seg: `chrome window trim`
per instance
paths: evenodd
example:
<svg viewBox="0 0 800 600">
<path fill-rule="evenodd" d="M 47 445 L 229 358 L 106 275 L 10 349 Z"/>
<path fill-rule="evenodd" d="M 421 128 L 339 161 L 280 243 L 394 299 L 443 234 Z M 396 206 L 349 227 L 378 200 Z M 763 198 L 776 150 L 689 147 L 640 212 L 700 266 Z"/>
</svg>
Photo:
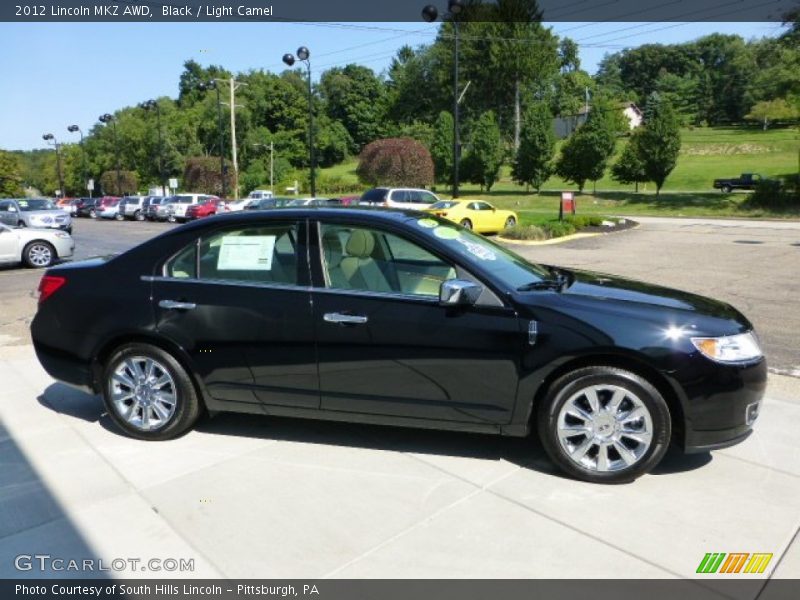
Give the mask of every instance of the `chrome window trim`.
<svg viewBox="0 0 800 600">
<path fill-rule="evenodd" d="M 165 276 L 152 276 L 142 275 L 139 279 L 144 282 L 164 282 L 198 284 L 228 285 L 236 287 L 242 287 L 285 290 L 292 291 L 302 291 L 311 293 L 315 292 L 349 296 L 413 301 L 431 304 L 439 304 L 438 296 L 427 296 L 380 292 L 373 292 L 361 290 L 346 290 L 287 284 L 217 279 L 177 278 Z"/>
</svg>

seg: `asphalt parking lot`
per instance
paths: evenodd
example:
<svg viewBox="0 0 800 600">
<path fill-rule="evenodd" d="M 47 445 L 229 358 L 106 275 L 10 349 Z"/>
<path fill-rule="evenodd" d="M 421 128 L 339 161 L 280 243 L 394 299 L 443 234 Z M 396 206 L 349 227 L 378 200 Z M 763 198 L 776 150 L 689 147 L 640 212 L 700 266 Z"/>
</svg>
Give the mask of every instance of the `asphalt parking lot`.
<svg viewBox="0 0 800 600">
<path fill-rule="evenodd" d="M 625 486 L 600 486 L 572 481 L 555 472 L 537 441 L 240 415 L 220 415 L 179 440 L 147 444 L 121 436 L 104 413 L 101 400 L 52 381 L 37 364 L 25 333 L 36 302 L 30 295 L 41 273 L 3 268 L 0 277 L 0 417 L 0 577 L 41 576 L 40 572 L 21 572 L 14 568 L 14 556 L 35 553 L 84 558 L 193 559 L 194 569 L 177 575 L 195 577 L 324 578 L 328 577 L 569 578 L 699 578 L 695 571 L 707 552 L 773 553 L 768 569 L 761 575 L 703 575 L 699 585 L 718 577 L 747 579 L 735 597 L 756 598 L 767 578 L 800 578 L 800 443 L 794 423 L 800 422 L 800 380 L 772 373 L 763 410 L 754 435 L 738 447 L 689 457 L 671 451 L 655 472 Z M 772 366 L 788 373 L 798 369 L 799 304 L 800 224 L 642 219 L 642 228 L 621 234 L 585 239 L 554 246 L 520 247 L 520 252 L 536 260 L 627 275 L 725 299 L 747 313 L 759 330 Z M 75 233 L 79 257 L 123 249 L 172 225 L 78 221 Z M 177 573 L 126 568 L 113 576 L 158 577 Z"/>
</svg>

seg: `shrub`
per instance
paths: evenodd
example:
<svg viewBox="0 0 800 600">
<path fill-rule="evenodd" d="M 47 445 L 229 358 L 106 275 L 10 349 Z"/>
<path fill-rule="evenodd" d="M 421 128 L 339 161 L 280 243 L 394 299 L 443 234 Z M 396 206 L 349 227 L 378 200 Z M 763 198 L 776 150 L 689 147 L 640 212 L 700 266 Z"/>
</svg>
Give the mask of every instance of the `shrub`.
<svg viewBox="0 0 800 600">
<path fill-rule="evenodd" d="M 372 142 L 364 148 L 359 158 L 359 163 L 356 172 L 360 180 L 366 184 L 373 186 L 383 185 L 396 186 L 424 187 L 432 184 L 434 177 L 434 168 L 430 153 L 422 144 L 410 138 L 387 138 Z"/>
<path fill-rule="evenodd" d="M 118 178 L 116 169 L 102 173 L 100 180 L 101 188 L 105 194 L 119 196 L 136 193 L 138 186 L 138 176 L 134 171 L 120 170 Z"/>
<path fill-rule="evenodd" d="M 510 239 L 521 240 L 544 240 L 548 238 L 547 232 L 539 226 L 533 225 L 517 225 L 513 227 L 505 229 L 502 233 L 502 237 Z"/>
<path fill-rule="evenodd" d="M 578 230 L 573 224 L 568 221 L 551 221 L 544 224 L 543 226 L 551 238 L 562 237 L 573 234 Z"/>
<path fill-rule="evenodd" d="M 750 208 L 758 208 L 774 210 L 779 210 L 796 209 L 800 208 L 800 177 L 796 175 L 785 177 L 783 181 L 774 179 L 764 180 L 757 183 L 755 190 L 744 204 Z"/>
<path fill-rule="evenodd" d="M 220 172 L 220 157 L 206 156 L 192 157 L 186 159 L 182 185 L 183 189 L 194 192 L 222 195 L 222 178 Z M 233 171 L 229 162 L 225 159 L 224 166 L 226 173 L 226 190 L 229 194 L 234 190 Z"/>
<path fill-rule="evenodd" d="M 564 217 L 564 221 L 573 225 L 578 230 L 588 227 L 600 227 L 606 218 L 600 216 L 588 215 L 568 215 Z"/>
</svg>

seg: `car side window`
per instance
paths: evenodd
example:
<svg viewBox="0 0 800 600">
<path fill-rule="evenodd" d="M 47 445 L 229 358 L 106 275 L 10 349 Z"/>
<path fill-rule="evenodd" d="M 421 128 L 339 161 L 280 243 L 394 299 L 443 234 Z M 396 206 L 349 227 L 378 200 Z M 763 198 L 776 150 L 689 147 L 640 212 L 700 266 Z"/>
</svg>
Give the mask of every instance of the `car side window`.
<svg viewBox="0 0 800 600">
<path fill-rule="evenodd" d="M 9 212 L 10 206 L 10 202 L 0 202 L 0 212 Z"/>
<path fill-rule="evenodd" d="M 429 192 L 419 192 L 419 196 L 420 196 L 418 201 L 425 204 L 432 204 L 438 201 L 435 195 Z"/>
<path fill-rule="evenodd" d="M 375 229 L 334 224 L 320 224 L 323 269 L 327 288 L 401 294 L 414 296 L 437 297 L 442 282 L 456 277 L 454 266 L 442 260 L 421 246 L 395 234 Z"/>
<path fill-rule="evenodd" d="M 492 210 L 492 206 L 485 202 L 476 202 L 475 205 L 475 209 L 478 210 L 486 211 L 490 211 Z"/>
<path fill-rule="evenodd" d="M 200 240 L 180 252 L 165 265 L 166 277 L 260 283 L 297 284 L 297 254 L 298 224 L 273 224 L 233 229 L 218 232 Z"/>
</svg>

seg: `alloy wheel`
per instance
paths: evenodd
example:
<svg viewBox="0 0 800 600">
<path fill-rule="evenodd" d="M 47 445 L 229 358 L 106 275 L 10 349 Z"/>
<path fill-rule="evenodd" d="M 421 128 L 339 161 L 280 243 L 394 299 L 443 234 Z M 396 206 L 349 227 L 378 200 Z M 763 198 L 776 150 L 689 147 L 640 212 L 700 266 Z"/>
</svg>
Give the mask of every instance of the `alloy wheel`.
<svg viewBox="0 0 800 600">
<path fill-rule="evenodd" d="M 654 430 L 652 417 L 648 409 L 639 397 L 630 390 L 620 386 L 609 384 L 587 386 L 573 394 L 560 409 L 557 420 L 556 431 L 559 443 L 566 456 L 579 467 L 598 472 L 612 472 L 628 469 L 640 460 L 646 454 L 652 443 Z"/>
<path fill-rule="evenodd" d="M 53 251 L 48 245 L 37 243 L 29 247 L 27 253 L 28 260 L 33 266 L 41 268 L 49 266 L 53 260 Z"/>
<path fill-rule="evenodd" d="M 122 359 L 111 374 L 111 400 L 117 414 L 129 424 L 140 431 L 153 431 L 166 425 L 174 416 L 177 404 L 177 387 L 174 379 L 167 367 L 152 358 L 144 356 L 132 356 Z"/>
</svg>

